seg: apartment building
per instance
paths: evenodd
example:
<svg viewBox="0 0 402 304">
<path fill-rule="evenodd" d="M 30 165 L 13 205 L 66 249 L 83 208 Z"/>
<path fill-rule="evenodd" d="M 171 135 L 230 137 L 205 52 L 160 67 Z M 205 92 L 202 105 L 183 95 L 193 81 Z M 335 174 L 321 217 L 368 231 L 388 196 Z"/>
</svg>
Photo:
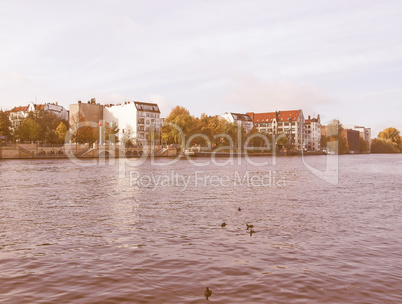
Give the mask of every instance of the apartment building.
<svg viewBox="0 0 402 304">
<path fill-rule="evenodd" d="M 9 111 L 8 110 L 10 120 L 13 128 L 17 128 L 20 124 L 29 114 L 31 112 L 36 114 L 40 111 L 46 111 L 51 112 L 55 114 L 62 119 L 68 120 L 68 111 L 62 106 L 57 104 L 59 102 L 52 103 L 40 104 L 36 104 L 32 102 L 25 106 L 21 106 L 15 107 Z"/>
<path fill-rule="evenodd" d="M 254 124 L 257 128 L 259 132 L 266 133 L 272 135 L 278 136 L 282 134 L 288 137 L 288 145 L 290 150 L 300 151 L 304 148 L 305 122 L 304 116 L 302 110 L 298 110 L 284 111 L 268 112 L 264 113 L 256 113 L 252 112 L 246 113 L 249 117 L 250 116 Z"/>
<path fill-rule="evenodd" d="M 231 123 L 234 123 L 244 128 L 247 133 L 249 133 L 253 128 L 253 122 L 250 116 L 246 114 L 243 114 L 226 112 L 225 114 L 221 115 L 221 117 L 225 119 Z"/>
<path fill-rule="evenodd" d="M 146 143 L 158 145 L 160 144 L 160 138 L 161 124 L 162 120 L 160 116 L 160 110 L 157 104 L 144 102 L 133 101 L 129 101 L 121 104 L 105 104 L 103 112 L 103 120 L 106 122 L 112 122 L 116 123 L 119 129 L 118 137 L 120 141 L 123 139 L 125 133 L 130 132 L 133 143 L 143 145 Z"/>
<path fill-rule="evenodd" d="M 312 118 L 308 115 L 308 119 L 305 120 L 305 131 L 304 148 L 308 151 L 320 151 L 321 149 L 321 128 L 320 115 L 318 115 L 317 118 Z"/>
</svg>

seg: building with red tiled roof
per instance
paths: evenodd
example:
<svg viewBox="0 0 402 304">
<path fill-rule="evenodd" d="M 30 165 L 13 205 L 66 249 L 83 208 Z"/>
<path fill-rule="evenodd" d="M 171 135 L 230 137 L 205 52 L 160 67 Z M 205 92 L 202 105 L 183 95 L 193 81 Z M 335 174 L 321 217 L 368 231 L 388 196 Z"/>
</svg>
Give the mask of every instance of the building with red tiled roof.
<svg viewBox="0 0 402 304">
<path fill-rule="evenodd" d="M 49 111 L 54 113 L 60 117 L 61 119 L 68 120 L 68 111 L 62 106 L 57 103 L 35 104 L 32 102 L 25 106 L 19 106 L 15 107 L 9 111 L 10 120 L 14 129 L 19 126 L 20 123 L 27 117 L 30 112 L 36 113 L 40 111 Z"/>
<path fill-rule="evenodd" d="M 255 126 L 259 132 L 265 133 L 276 136 L 277 139 L 280 136 L 284 136 L 288 137 L 288 148 L 291 150 L 296 150 L 301 151 L 304 147 L 304 126 L 305 122 L 302 110 L 298 110 L 284 111 L 268 112 L 264 113 L 256 113 L 250 112 L 245 114 L 250 116 Z"/>
</svg>

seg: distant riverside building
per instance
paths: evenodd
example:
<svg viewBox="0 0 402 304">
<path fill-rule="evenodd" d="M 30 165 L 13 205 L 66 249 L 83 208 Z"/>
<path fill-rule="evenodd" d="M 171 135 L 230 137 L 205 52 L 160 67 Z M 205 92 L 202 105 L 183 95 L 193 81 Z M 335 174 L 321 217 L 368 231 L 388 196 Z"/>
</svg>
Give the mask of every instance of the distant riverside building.
<svg viewBox="0 0 402 304">
<path fill-rule="evenodd" d="M 371 150 L 371 128 L 367 128 L 362 126 L 349 125 L 345 125 L 344 127 L 345 129 L 349 129 L 357 131 L 359 131 L 360 135 L 361 138 L 365 141 L 368 148 L 368 152 L 372 151 Z M 361 152 L 363 152 L 362 150 Z"/>
<path fill-rule="evenodd" d="M 69 120 L 70 130 L 73 134 L 76 130 L 76 129 L 86 124 L 94 123 L 98 124 L 99 122 L 103 120 L 103 105 L 96 103 L 96 100 L 94 98 L 87 102 L 88 103 L 83 103 L 79 100 L 77 104 L 70 104 L 69 109 Z"/>
<path fill-rule="evenodd" d="M 304 116 L 302 110 L 294 110 L 290 111 L 281 111 L 262 113 L 256 113 L 250 112 L 245 114 L 250 116 L 254 124 L 259 132 L 266 133 L 271 135 L 274 134 L 277 136 L 280 134 L 283 134 L 287 136 L 289 140 L 289 147 L 293 150 L 302 150 L 304 147 L 305 123 Z"/>
<path fill-rule="evenodd" d="M 250 116 L 246 114 L 232 113 L 226 112 L 226 113 L 221 116 L 221 117 L 225 119 L 231 123 L 234 123 L 238 125 L 243 127 L 246 131 L 248 134 L 253 128 L 253 122 Z"/>
<path fill-rule="evenodd" d="M 59 102 L 52 103 L 40 104 L 36 104 L 32 102 L 25 106 L 21 106 L 15 107 L 8 112 L 10 120 L 14 129 L 18 127 L 24 119 L 28 116 L 30 112 L 37 114 L 40 110 L 51 112 L 57 115 L 61 119 L 68 120 L 68 111 L 62 106 L 57 104 Z"/>
<path fill-rule="evenodd" d="M 321 149 L 321 128 L 320 115 L 318 115 L 317 118 L 310 118 L 310 115 L 305 121 L 305 148 L 309 151 L 320 151 Z"/>
<path fill-rule="evenodd" d="M 161 124 L 160 111 L 158 105 L 154 103 L 139 102 L 135 101 L 131 102 L 125 102 L 121 104 L 109 104 L 103 105 L 96 103 L 95 98 L 87 103 L 78 102 L 77 104 L 70 105 L 70 130 L 74 133 L 77 127 L 90 123 L 97 125 L 104 122 L 109 123 L 115 123 L 119 129 L 118 138 L 121 143 L 125 134 L 130 133 L 129 137 L 133 143 L 141 145 L 146 142 L 160 145 L 160 136 Z M 152 133 L 154 136 L 153 141 L 151 137 Z"/>
<path fill-rule="evenodd" d="M 346 129 L 342 131 L 348 143 L 349 148 L 348 153 L 353 153 L 351 154 L 360 153 L 360 132 L 355 130 L 350 129 Z"/>
<path fill-rule="evenodd" d="M 120 142 L 126 132 L 133 132 L 132 136 L 136 144 L 152 143 L 151 138 L 152 132 L 154 136 L 153 144 L 158 145 L 160 144 L 160 133 L 162 120 L 160 116 L 160 111 L 158 105 L 154 103 L 150 103 L 134 101 L 132 102 L 123 102 L 125 103 L 116 105 L 112 104 L 106 104 L 104 108 L 104 120 L 107 122 L 112 122 L 116 123 L 119 129 L 119 133 L 118 135 Z"/>
</svg>

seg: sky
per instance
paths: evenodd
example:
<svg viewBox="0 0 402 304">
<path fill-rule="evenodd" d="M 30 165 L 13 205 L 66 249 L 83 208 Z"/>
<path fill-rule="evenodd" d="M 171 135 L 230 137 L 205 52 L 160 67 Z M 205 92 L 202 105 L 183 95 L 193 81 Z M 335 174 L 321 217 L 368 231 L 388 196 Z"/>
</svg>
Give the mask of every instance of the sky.
<svg viewBox="0 0 402 304">
<path fill-rule="evenodd" d="M 79 100 L 84 102 L 94 97 L 101 104 L 134 101 L 157 102 L 165 117 L 175 105 L 183 106 L 196 116 L 202 114 L 215 115 L 227 112 L 267 112 L 282 110 L 302 109 L 305 117 L 320 114 L 322 124 L 338 118 L 344 125 L 357 125 L 370 127 L 374 138 L 383 128 L 394 127 L 402 131 L 402 1 L 343 0 L 325 1 L 318 0 L 250 1 L 229 0 L 213 1 L 170 0 L 128 1 L 8 1 L 0 0 L 0 109 L 7 110 L 32 101 L 38 103 L 57 102 L 67 108 Z"/>
</svg>

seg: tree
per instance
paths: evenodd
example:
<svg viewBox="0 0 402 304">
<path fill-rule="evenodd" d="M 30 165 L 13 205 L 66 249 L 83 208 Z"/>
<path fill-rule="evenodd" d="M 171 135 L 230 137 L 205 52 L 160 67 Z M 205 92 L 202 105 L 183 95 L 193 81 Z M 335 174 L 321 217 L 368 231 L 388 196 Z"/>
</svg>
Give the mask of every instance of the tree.
<svg viewBox="0 0 402 304">
<path fill-rule="evenodd" d="M 289 139 L 287 135 L 283 133 L 279 133 L 281 134 L 277 134 L 276 138 L 280 138 L 277 140 L 277 144 L 279 148 L 284 148 L 288 146 Z"/>
<path fill-rule="evenodd" d="M 63 143 L 65 139 L 66 135 L 68 131 L 68 129 L 65 123 L 61 122 L 60 122 L 55 131 L 55 133 L 57 136 L 60 143 Z"/>
<path fill-rule="evenodd" d="M 384 140 L 376 138 L 377 139 L 372 139 L 371 144 L 371 153 L 399 153 L 400 151 L 397 147 L 395 143 L 394 143 L 390 140 Z"/>
<path fill-rule="evenodd" d="M 206 114 L 202 114 L 200 120 L 201 127 L 199 132 L 207 136 L 210 140 L 214 142 L 215 146 L 219 144 L 219 140 L 218 138 L 214 139 L 214 136 L 218 134 L 222 134 L 224 132 L 223 130 L 226 123 L 226 120 L 218 116 L 207 116 Z"/>
<path fill-rule="evenodd" d="M 366 152 L 369 150 L 369 147 L 366 141 L 361 137 L 360 136 L 359 143 L 360 147 L 360 151 L 361 153 Z"/>
<path fill-rule="evenodd" d="M 266 149 L 270 148 L 270 143 L 267 133 L 259 132 L 257 127 L 255 125 L 251 131 L 250 130 L 249 136 L 250 140 L 249 141 L 249 146 L 256 148 L 262 148 Z"/>
<path fill-rule="evenodd" d="M 239 144 L 244 144 L 245 140 L 246 132 L 244 128 L 236 123 L 232 123 L 227 121 L 227 120 L 222 119 L 223 128 L 222 133 L 227 135 L 231 138 L 233 143 L 233 147 L 232 148 L 242 149 L 242 146 Z M 220 143 L 221 145 L 228 146 L 230 145 L 227 138 L 223 137 L 224 140 Z"/>
<path fill-rule="evenodd" d="M 126 146 L 132 145 L 133 143 L 134 138 L 133 137 L 134 132 L 131 126 L 128 126 L 125 130 L 125 131 L 122 137 L 122 143 Z"/>
<path fill-rule="evenodd" d="M 324 137 L 321 142 L 324 143 L 328 144 L 329 148 L 333 151 L 337 152 L 339 154 L 343 154 L 348 152 L 349 148 L 348 142 L 343 133 L 343 127 L 339 120 L 334 119 L 326 126 L 327 130 L 326 131 L 327 135 L 325 139 Z M 325 147 L 324 144 L 323 147 Z"/>
<path fill-rule="evenodd" d="M 57 127 L 59 126 L 61 122 L 67 125 L 67 121 L 62 119 L 56 114 L 52 112 L 42 110 L 36 113 L 34 120 L 41 126 L 42 131 L 40 135 L 39 140 L 45 143 L 55 144 L 60 143 L 60 139 L 56 132 Z"/>
<path fill-rule="evenodd" d="M 165 123 L 170 123 L 175 125 L 177 127 L 171 126 L 173 125 L 165 124 L 162 128 L 162 139 L 170 143 L 175 143 L 180 144 L 192 135 L 194 124 L 194 118 L 190 114 L 188 110 L 183 107 L 178 106 L 173 109 L 169 115 L 165 120 Z M 183 139 L 180 131 L 184 132 L 183 133 L 184 137 Z"/>
<path fill-rule="evenodd" d="M 81 126 L 73 136 L 73 141 L 83 144 L 86 143 L 92 144 L 96 142 L 97 141 L 98 133 L 96 128 L 89 126 L 83 126 L 82 128 Z"/>
<path fill-rule="evenodd" d="M 236 123 L 232 123 L 218 116 L 209 116 L 203 113 L 200 118 L 196 118 L 190 115 L 189 111 L 182 107 L 176 106 L 165 120 L 165 123 L 162 127 L 162 134 L 161 132 L 162 141 L 169 143 L 175 143 L 180 144 L 184 141 L 188 140 L 192 135 L 201 135 L 193 137 L 190 144 L 195 144 L 203 146 L 211 144 L 212 147 L 217 147 L 221 146 L 242 149 L 242 144 L 245 144 L 246 133 L 245 129 Z M 215 136 L 221 134 L 223 136 Z M 181 137 L 183 133 L 184 138 Z"/>
<path fill-rule="evenodd" d="M 385 129 L 381 132 L 378 134 L 377 138 L 381 140 L 389 140 L 393 143 L 394 143 L 398 146 L 400 146 L 401 142 L 401 140 L 400 131 L 395 128 L 391 127 Z"/>
<path fill-rule="evenodd" d="M 402 142 L 399 130 L 396 129 L 392 127 L 385 129 L 378 134 L 377 139 L 373 139 L 372 141 L 371 152 L 374 153 L 397 153 L 402 152 Z"/>
<path fill-rule="evenodd" d="M 6 136 L 8 141 L 12 140 L 13 136 L 12 131 L 12 125 L 8 115 L 4 112 L 1 109 L 0 114 L 0 135 L 2 136 Z"/>
<path fill-rule="evenodd" d="M 35 141 L 39 139 L 40 134 L 42 130 L 41 126 L 31 118 L 27 118 L 22 121 L 22 122 L 20 126 L 18 127 L 17 132 L 18 138 L 22 141 Z"/>
<path fill-rule="evenodd" d="M 116 143 L 119 141 L 118 136 L 115 135 L 118 134 L 119 130 L 119 129 L 116 123 L 115 122 L 105 123 L 105 139 L 106 141 L 110 141 L 114 143 Z"/>
</svg>

